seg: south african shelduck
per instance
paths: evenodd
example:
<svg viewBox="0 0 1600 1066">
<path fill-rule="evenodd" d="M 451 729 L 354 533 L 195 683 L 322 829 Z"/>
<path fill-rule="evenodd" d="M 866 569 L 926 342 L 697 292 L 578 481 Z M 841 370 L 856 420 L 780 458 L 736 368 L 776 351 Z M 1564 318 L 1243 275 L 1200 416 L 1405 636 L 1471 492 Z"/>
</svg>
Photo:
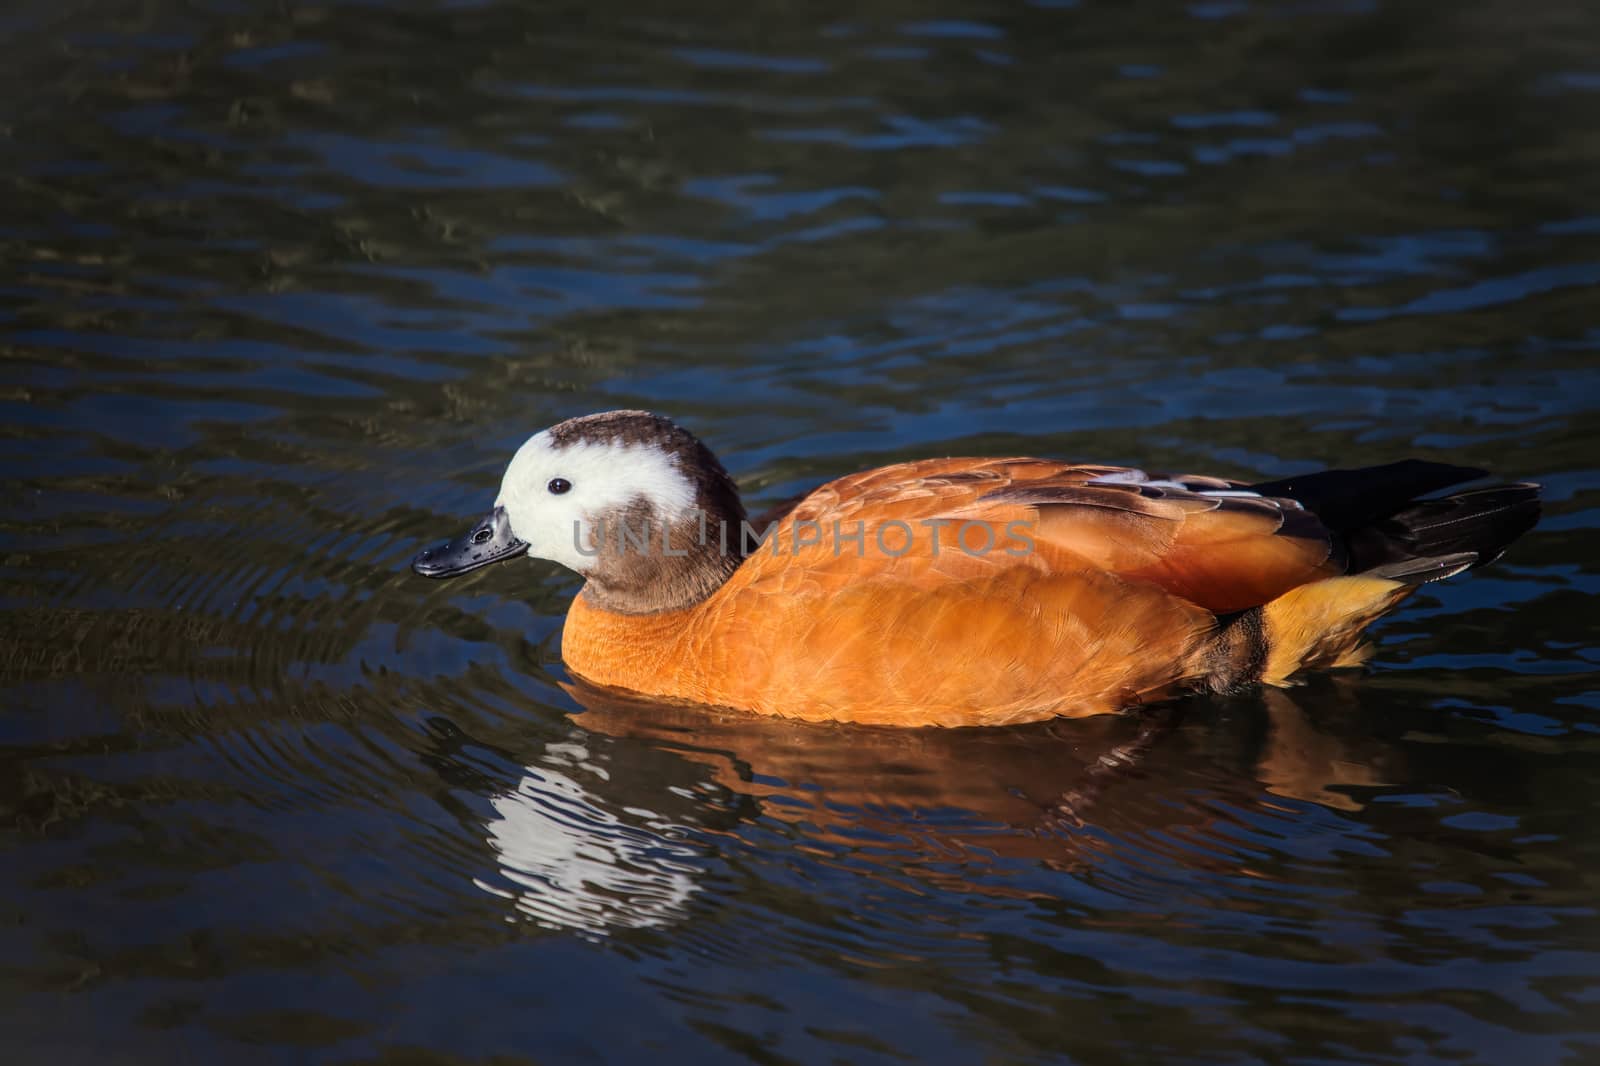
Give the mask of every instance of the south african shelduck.
<svg viewBox="0 0 1600 1066">
<path fill-rule="evenodd" d="M 417 555 L 412 567 L 427 577 L 448 577 L 524 555 L 561 562 L 587 579 L 565 618 L 561 655 L 572 673 L 593 684 L 654 697 L 812 720 L 919 726 L 993 725 L 1110 712 L 1189 691 L 1227 691 L 1258 682 L 1283 686 L 1299 670 L 1353 665 L 1364 659 L 1361 631 L 1420 585 L 1491 561 L 1538 520 L 1537 485 L 1500 485 L 1427 500 L 1418 497 L 1484 476 L 1477 469 L 1413 460 L 1258 483 L 1030 458 L 937 458 L 890 465 L 836 479 L 758 521 L 748 522 L 734 482 L 704 443 L 666 418 L 640 411 L 616 411 L 571 419 L 533 436 L 514 454 L 492 512 L 466 535 Z"/>
</svg>

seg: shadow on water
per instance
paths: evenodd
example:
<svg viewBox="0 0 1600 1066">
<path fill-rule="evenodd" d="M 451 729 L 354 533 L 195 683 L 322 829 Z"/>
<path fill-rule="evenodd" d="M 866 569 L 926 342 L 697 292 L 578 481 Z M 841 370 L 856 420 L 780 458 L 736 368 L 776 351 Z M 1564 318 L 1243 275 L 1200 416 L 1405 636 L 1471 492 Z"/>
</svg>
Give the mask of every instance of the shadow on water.
<svg viewBox="0 0 1600 1066">
<path fill-rule="evenodd" d="M 0 1031 L 18 1063 L 639 1061 L 1560 1062 L 1600 1055 L 1597 650 L 1600 344 L 1596 11 L 1589 3 L 1029 4 L 633 5 L 22 0 L 0 21 Z M 1426 589 L 1381 628 L 1364 674 L 1119 717 L 980 733 L 835 729 L 672 709 L 573 687 L 558 663 L 572 576 L 530 562 L 432 585 L 406 572 L 409 555 L 482 511 L 515 444 L 560 417 L 623 405 L 669 412 L 716 448 L 757 509 L 843 472 L 923 454 L 1037 454 L 1251 477 L 1420 455 L 1544 483 L 1547 519 L 1495 567 Z"/>
</svg>

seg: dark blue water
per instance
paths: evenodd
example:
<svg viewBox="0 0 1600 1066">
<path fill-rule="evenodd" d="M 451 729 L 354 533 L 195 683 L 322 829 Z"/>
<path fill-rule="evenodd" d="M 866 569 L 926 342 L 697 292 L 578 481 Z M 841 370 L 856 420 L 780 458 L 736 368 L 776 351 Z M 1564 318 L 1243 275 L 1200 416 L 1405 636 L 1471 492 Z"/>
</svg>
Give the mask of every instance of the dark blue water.
<svg viewBox="0 0 1600 1066">
<path fill-rule="evenodd" d="M 0 15 L 0 456 L 0 1041 L 8 1063 L 1473 1063 L 1600 1062 L 1600 141 L 1600 11 L 1584 2 L 713 5 L 28 0 Z M 408 557 L 482 511 L 517 443 L 563 417 L 627 405 L 665 412 L 704 436 L 758 506 L 860 468 L 923 454 L 1027 453 L 1255 478 L 1420 455 L 1543 483 L 1548 517 L 1496 567 L 1427 589 L 1380 628 L 1372 667 L 1284 691 L 1190 701 L 1151 715 L 973 732 L 831 729 L 611 703 L 567 687 L 557 637 L 575 577 L 529 562 L 438 585 L 409 574 Z"/>
</svg>

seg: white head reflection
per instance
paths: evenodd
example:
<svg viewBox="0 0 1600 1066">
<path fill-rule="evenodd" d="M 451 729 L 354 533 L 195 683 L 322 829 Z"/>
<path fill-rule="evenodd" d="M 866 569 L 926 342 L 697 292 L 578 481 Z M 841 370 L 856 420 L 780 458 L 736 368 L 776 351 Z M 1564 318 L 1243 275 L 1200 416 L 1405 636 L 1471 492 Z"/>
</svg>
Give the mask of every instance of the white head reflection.
<svg viewBox="0 0 1600 1066">
<path fill-rule="evenodd" d="M 647 811 L 629 810 L 630 822 L 625 822 L 598 804 L 579 781 L 549 764 L 566 762 L 593 774 L 605 771 L 587 763 L 588 751 L 579 743 L 548 746 L 542 765 L 528 767 L 515 789 L 490 798 L 496 816 L 485 824 L 504 879 L 499 885 L 473 879 L 478 888 L 511 901 L 520 915 L 546 928 L 574 930 L 602 936 L 616 930 L 655 927 L 682 920 L 697 889 L 697 851 L 686 842 L 686 831 Z"/>
</svg>

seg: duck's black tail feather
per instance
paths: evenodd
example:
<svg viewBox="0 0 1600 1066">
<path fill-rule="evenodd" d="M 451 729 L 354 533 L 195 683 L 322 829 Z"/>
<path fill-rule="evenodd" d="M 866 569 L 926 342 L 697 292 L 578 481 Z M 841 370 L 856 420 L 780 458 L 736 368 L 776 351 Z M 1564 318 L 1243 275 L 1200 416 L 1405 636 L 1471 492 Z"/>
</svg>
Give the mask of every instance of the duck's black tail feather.
<svg viewBox="0 0 1600 1066">
<path fill-rule="evenodd" d="M 1252 491 L 1296 500 L 1344 540 L 1348 553 L 1348 574 L 1373 571 L 1398 580 L 1425 581 L 1491 562 L 1513 541 L 1535 525 L 1541 512 L 1538 485 L 1521 483 L 1469 490 L 1430 500 L 1417 497 L 1487 475 L 1483 470 L 1419 460 L 1407 460 L 1366 469 L 1329 471 L 1254 485 Z"/>
<path fill-rule="evenodd" d="M 1344 549 L 1344 574 L 1302 584 L 1220 626 L 1207 648 L 1210 688 L 1223 692 L 1255 678 L 1271 685 L 1291 684 L 1294 674 L 1307 668 L 1355 666 L 1367 658 L 1363 631 L 1422 585 L 1495 560 L 1510 543 L 1537 523 L 1540 511 L 1537 485 L 1523 483 L 1468 490 L 1437 498 L 1417 498 L 1484 475 L 1483 470 L 1410 460 L 1361 470 L 1335 470 L 1249 486 L 1263 495 L 1295 500 L 1333 533 L 1336 547 Z"/>
<path fill-rule="evenodd" d="M 1271 685 L 1291 684 L 1293 675 L 1306 668 L 1352 666 L 1367 658 L 1362 632 L 1421 585 L 1496 559 L 1512 541 L 1536 524 L 1540 511 L 1538 486 L 1526 483 L 1486 487 L 1423 500 L 1419 497 L 1484 475 L 1473 468 L 1411 460 L 1363 470 L 1337 470 L 1251 486 L 1261 494 L 1296 500 L 1331 530 L 1346 556 L 1345 574 L 1304 584 L 1241 616 L 1238 623 L 1219 628 L 1213 661 L 1249 665 L 1243 670 L 1213 670 L 1211 686 L 1225 688 L 1252 674 Z"/>
<path fill-rule="evenodd" d="M 1496 560 L 1511 543 L 1536 524 L 1540 515 L 1539 486 L 1527 482 L 1472 490 L 1415 503 L 1382 520 L 1347 534 L 1351 572 L 1367 571 L 1412 560 L 1471 553 L 1476 556 L 1471 566 L 1481 566 Z"/>
<path fill-rule="evenodd" d="M 1264 496 L 1294 499 L 1320 519 L 1334 533 L 1346 533 L 1393 515 L 1420 497 L 1444 488 L 1485 477 L 1488 473 L 1481 469 L 1413 459 L 1381 465 L 1348 470 L 1335 469 L 1252 485 L 1250 489 Z"/>
</svg>

